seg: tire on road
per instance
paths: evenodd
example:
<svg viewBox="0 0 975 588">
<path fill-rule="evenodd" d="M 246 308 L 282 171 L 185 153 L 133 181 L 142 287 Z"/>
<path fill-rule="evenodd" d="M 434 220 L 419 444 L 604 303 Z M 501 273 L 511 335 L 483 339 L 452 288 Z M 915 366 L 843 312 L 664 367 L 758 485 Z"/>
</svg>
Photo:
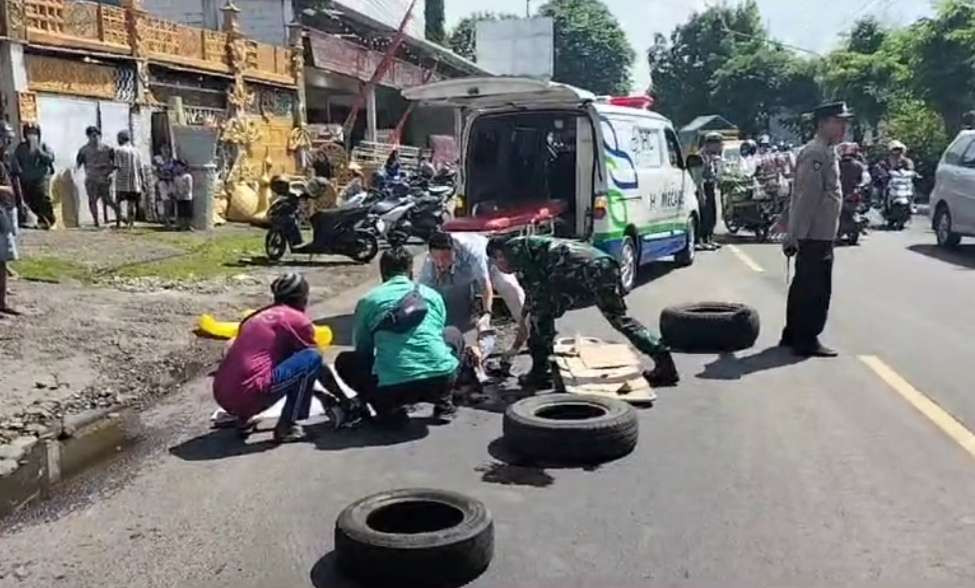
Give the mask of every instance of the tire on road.
<svg viewBox="0 0 975 588">
<path fill-rule="evenodd" d="M 482 502 L 455 492 L 430 489 L 402 489 L 383 492 L 366 497 L 350 505 L 340 513 L 335 526 L 335 546 L 337 567 L 345 574 L 367 585 L 386 586 L 416 586 L 459 585 L 473 580 L 487 568 L 493 556 L 494 542 L 494 528 L 491 514 Z"/>
<path fill-rule="evenodd" d="M 668 307 L 663 310 L 660 319 L 660 332 L 665 343 L 672 348 L 683 351 L 721 352 L 742 350 L 753 346 L 760 332 L 760 322 L 758 312 L 753 308 L 743 304 L 722 302 L 700 302 Z"/>
<path fill-rule="evenodd" d="M 635 448 L 638 438 L 638 419 L 633 407 L 621 400 L 574 394 L 549 394 L 524 399 L 509 406 L 504 414 L 503 425 L 503 436 L 506 447 L 513 452 L 532 459 L 562 463 L 600 463 L 627 455 Z"/>
</svg>

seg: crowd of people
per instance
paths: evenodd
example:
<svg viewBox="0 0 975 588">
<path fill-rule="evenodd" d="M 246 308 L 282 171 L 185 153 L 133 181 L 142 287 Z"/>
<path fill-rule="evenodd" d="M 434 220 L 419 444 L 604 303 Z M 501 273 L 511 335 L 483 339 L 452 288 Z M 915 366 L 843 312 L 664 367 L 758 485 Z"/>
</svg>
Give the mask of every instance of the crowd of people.
<svg viewBox="0 0 975 588">
<path fill-rule="evenodd" d="M 335 426 L 368 418 L 387 426 L 400 426 L 408 420 L 407 406 L 422 402 L 433 404 L 436 418 L 449 420 L 455 411 L 453 396 L 468 385 L 477 385 L 477 371 L 483 368 L 489 351 L 479 336 L 477 345 L 466 345 L 462 332 L 474 326 L 479 332 L 490 327 L 491 308 L 476 301 L 490 301 L 497 291 L 519 326 L 513 345 L 502 353 L 499 365 L 507 366 L 526 344 L 533 366 L 519 381 L 523 387 L 535 390 L 550 389 L 553 385 L 550 361 L 555 339 L 555 320 L 568 311 L 595 305 L 614 328 L 656 363 L 643 375 L 655 387 L 677 385 L 679 376 L 669 351 L 656 334 L 627 313 L 619 265 L 611 256 L 585 243 L 545 236 L 503 237 L 458 236 L 440 233 L 433 238 L 418 278 L 413 278 L 414 257 L 407 249 L 398 246 L 384 252 L 380 260 L 381 284 L 366 294 L 357 304 L 354 317 L 353 350 L 338 354 L 333 368 L 325 363 L 315 345 L 311 320 L 304 312 L 310 294 L 307 282 L 298 274 L 283 275 L 272 284 L 273 303 L 244 320 L 214 379 L 214 398 L 223 409 L 236 417 L 241 434 L 252 431 L 254 417 L 285 398 L 284 409 L 273 434 L 278 443 L 301 439 L 304 433 L 296 422 L 308 416 L 311 399 L 317 396 Z"/>
<path fill-rule="evenodd" d="M 85 130 L 87 141 L 74 157 L 76 166 L 70 173 L 84 171 L 84 190 L 93 225 L 97 227 L 110 222 L 109 210 L 117 228 L 124 224 L 132 228 L 137 218 L 160 219 L 168 226 L 175 225 L 183 230 L 189 230 L 192 217 L 192 177 L 185 162 L 173 157 L 169 145 L 163 145 L 160 154 L 153 159 L 151 167 L 147 165 L 127 130 L 117 133 L 115 147 L 105 143 L 98 127 L 90 126 Z M 55 152 L 42 139 L 41 128 L 35 123 L 26 123 L 21 130 L 22 141 L 17 142 L 14 129 L 4 121 L 0 123 L 0 148 L 4 167 L 14 194 L 15 224 L 21 227 L 51 228 L 58 222 L 52 195 L 52 182 L 57 172 Z"/>
</svg>

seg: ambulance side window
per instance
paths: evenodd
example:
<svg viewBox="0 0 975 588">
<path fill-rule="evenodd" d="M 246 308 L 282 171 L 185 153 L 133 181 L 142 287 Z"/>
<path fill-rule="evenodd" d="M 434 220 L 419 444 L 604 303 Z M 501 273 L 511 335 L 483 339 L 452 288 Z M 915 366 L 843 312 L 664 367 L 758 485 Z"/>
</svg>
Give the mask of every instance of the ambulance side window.
<svg viewBox="0 0 975 588">
<path fill-rule="evenodd" d="M 667 129 L 665 133 L 667 150 L 671 168 L 684 169 L 684 163 L 681 154 L 680 144 L 675 133 L 671 129 Z"/>
</svg>

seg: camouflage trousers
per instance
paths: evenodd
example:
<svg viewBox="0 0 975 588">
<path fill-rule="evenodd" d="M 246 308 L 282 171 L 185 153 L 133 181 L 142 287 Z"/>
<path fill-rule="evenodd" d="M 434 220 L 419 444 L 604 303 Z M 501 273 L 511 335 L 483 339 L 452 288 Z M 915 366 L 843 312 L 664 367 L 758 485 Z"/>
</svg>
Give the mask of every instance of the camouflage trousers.
<svg viewBox="0 0 975 588">
<path fill-rule="evenodd" d="M 582 266 L 571 279 L 559 280 L 538 291 L 527 291 L 528 298 L 536 298 L 531 302 L 530 327 L 528 346 L 533 362 L 532 372 L 537 373 L 547 373 L 549 369 L 549 358 L 553 353 L 556 334 L 555 321 L 567 311 L 595 305 L 614 329 L 621 333 L 637 350 L 651 357 L 667 352 L 668 348 L 661 342 L 659 336 L 637 320 L 628 315 L 622 287 L 620 269 L 615 260 L 607 257 Z"/>
</svg>

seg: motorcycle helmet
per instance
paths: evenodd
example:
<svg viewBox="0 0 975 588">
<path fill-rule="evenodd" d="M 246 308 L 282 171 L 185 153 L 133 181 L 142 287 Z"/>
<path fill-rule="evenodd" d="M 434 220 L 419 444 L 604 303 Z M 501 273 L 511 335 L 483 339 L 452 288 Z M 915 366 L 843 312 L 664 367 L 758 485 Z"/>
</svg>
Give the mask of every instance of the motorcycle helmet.
<svg viewBox="0 0 975 588">
<path fill-rule="evenodd" d="M 762 147 L 769 147 L 771 144 L 771 139 L 768 134 L 764 134 L 759 137 L 758 141 L 758 145 Z"/>
<path fill-rule="evenodd" d="M 838 153 L 840 157 L 852 157 L 856 156 L 859 150 L 859 146 L 853 142 L 844 142 L 839 145 L 837 149 Z"/>
<path fill-rule="evenodd" d="M 707 133 L 704 138 L 704 143 L 707 144 L 722 143 L 724 139 L 723 135 L 718 132 L 713 131 Z"/>
<path fill-rule="evenodd" d="M 746 140 L 741 144 L 740 148 L 740 152 L 741 156 L 745 157 L 749 157 L 753 155 L 757 152 L 757 144 L 752 140 Z"/>
<path fill-rule="evenodd" d="M 898 150 L 906 153 L 907 148 L 905 144 L 897 140 L 893 140 L 889 145 L 889 151 L 893 152 Z"/>
</svg>

